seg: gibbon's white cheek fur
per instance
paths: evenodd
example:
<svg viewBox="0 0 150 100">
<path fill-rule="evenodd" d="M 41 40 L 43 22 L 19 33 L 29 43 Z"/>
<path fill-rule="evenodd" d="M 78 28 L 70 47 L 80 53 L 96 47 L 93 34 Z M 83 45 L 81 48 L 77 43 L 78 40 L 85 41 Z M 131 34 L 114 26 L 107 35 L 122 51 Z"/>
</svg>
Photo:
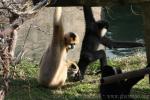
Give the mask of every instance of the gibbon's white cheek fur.
<svg viewBox="0 0 150 100">
<path fill-rule="evenodd" d="M 101 31 L 101 37 L 104 37 L 106 35 L 107 31 L 106 27 L 105 29 L 104 27 Z"/>
</svg>

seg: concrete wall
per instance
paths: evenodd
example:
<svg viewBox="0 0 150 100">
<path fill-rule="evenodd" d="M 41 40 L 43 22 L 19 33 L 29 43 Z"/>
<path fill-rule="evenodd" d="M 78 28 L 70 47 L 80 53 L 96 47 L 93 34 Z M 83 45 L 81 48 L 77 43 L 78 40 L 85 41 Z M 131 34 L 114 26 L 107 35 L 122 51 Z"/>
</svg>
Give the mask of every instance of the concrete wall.
<svg viewBox="0 0 150 100">
<path fill-rule="evenodd" d="M 31 29 L 29 33 L 25 47 L 26 47 L 27 51 L 25 55 L 27 57 L 29 57 L 33 59 L 34 60 L 39 60 L 41 57 L 43 53 L 51 42 L 52 33 L 53 27 L 52 22 L 53 24 L 53 16 L 54 8 L 42 8 L 38 13 L 38 14 L 34 16 L 35 17 L 31 19 L 26 21 L 21 27 L 18 34 L 19 34 L 19 36 L 17 44 L 18 44 L 16 52 L 18 52 L 19 51 L 28 32 L 30 26 L 31 24 Z M 63 9 L 63 21 L 65 32 L 67 32 L 71 31 L 75 32 L 79 35 L 80 39 L 80 43 L 81 44 L 77 45 L 76 49 L 69 52 L 69 55 L 68 55 L 71 60 L 78 60 L 80 53 L 80 51 L 82 40 L 84 36 L 84 31 L 85 27 L 84 23 L 83 8 L 81 7 L 66 7 L 64 8 Z M 95 18 L 98 19 L 100 18 L 100 7 L 97 7 L 93 8 Z"/>
</svg>

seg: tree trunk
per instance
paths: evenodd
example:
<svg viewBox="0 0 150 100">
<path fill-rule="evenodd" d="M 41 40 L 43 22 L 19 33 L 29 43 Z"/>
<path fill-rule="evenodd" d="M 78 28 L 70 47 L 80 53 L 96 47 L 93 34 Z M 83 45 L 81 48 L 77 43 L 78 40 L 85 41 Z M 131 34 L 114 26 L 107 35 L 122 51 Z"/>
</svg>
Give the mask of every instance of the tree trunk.
<svg viewBox="0 0 150 100">
<path fill-rule="evenodd" d="M 142 5 L 144 10 L 143 19 L 144 17 L 144 37 L 146 49 L 147 61 L 149 64 L 150 62 L 150 3 Z M 150 74 L 149 76 L 149 82 L 150 80 Z"/>
</svg>

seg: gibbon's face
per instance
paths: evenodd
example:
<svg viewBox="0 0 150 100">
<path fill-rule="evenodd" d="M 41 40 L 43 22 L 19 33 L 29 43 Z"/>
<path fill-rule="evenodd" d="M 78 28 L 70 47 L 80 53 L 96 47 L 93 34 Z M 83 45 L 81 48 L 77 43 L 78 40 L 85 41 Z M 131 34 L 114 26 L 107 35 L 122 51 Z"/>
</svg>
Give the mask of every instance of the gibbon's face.
<svg viewBox="0 0 150 100">
<path fill-rule="evenodd" d="M 70 49 L 74 49 L 76 44 L 79 42 L 79 38 L 78 35 L 72 32 L 69 32 L 69 33 L 65 35 L 65 44 L 68 50 Z"/>
<path fill-rule="evenodd" d="M 68 80 L 70 81 L 74 81 L 74 79 L 76 76 L 79 70 L 79 68 L 78 68 L 73 64 L 69 66 L 68 73 L 67 72 L 68 76 Z"/>
</svg>

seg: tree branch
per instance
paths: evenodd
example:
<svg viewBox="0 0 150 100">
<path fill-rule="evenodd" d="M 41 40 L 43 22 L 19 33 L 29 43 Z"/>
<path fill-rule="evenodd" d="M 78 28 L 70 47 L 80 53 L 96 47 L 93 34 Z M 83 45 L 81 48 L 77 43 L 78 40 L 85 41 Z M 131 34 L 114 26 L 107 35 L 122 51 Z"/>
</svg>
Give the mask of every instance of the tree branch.
<svg viewBox="0 0 150 100">
<path fill-rule="evenodd" d="M 47 5 L 48 7 L 51 6 L 81 6 L 85 5 L 92 6 L 105 6 L 109 4 L 135 4 L 146 3 L 150 3 L 150 0 L 51 0 L 51 2 Z"/>
</svg>

